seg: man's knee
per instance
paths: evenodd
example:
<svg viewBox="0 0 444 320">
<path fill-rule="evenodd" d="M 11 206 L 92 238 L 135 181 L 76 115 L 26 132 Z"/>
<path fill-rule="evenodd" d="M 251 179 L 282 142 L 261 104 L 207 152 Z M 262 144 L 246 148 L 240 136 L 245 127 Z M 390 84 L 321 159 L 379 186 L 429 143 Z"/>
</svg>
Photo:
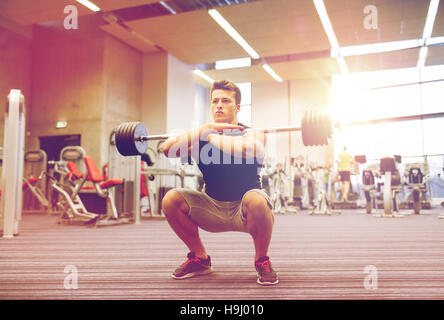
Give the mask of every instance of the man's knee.
<svg viewBox="0 0 444 320">
<path fill-rule="evenodd" d="M 271 209 L 270 208 L 268 202 L 264 196 L 257 192 L 248 192 L 244 197 L 242 202 L 243 210 L 244 214 L 248 217 L 255 219 L 262 219 L 272 215 Z"/>
<path fill-rule="evenodd" d="M 173 189 L 168 191 L 165 195 L 162 200 L 162 209 L 165 215 L 168 216 L 169 214 L 173 214 L 178 212 L 187 213 L 189 212 L 189 207 L 187 203 L 181 193 Z"/>
</svg>

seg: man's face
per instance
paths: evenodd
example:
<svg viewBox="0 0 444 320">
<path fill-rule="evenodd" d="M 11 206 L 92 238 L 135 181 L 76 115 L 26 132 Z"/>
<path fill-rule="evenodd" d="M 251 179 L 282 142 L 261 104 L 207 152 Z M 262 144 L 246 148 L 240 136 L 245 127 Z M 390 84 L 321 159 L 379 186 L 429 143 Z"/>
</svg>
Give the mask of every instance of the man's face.
<svg viewBox="0 0 444 320">
<path fill-rule="evenodd" d="M 216 123 L 228 123 L 237 124 L 237 114 L 241 106 L 235 103 L 235 92 L 221 89 L 215 89 L 212 93 L 211 107 L 213 118 Z"/>
</svg>

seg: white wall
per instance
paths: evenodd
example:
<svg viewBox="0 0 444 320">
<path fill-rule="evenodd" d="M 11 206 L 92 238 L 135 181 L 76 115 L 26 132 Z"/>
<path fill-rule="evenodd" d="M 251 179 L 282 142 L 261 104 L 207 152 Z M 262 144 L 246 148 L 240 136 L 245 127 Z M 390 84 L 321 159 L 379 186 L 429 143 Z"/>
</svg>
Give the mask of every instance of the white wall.
<svg viewBox="0 0 444 320">
<path fill-rule="evenodd" d="M 142 75 L 142 54 L 120 41 L 110 36 L 106 35 L 104 45 L 103 71 L 104 91 L 104 104 L 102 110 L 102 125 L 101 132 L 102 140 L 101 159 L 96 160 L 97 164 L 103 164 L 109 161 L 108 157 L 109 153 L 109 138 L 113 128 L 117 127 L 121 122 L 130 121 L 141 121 Z M 119 61 L 125 61 L 124 65 Z"/>
<path fill-rule="evenodd" d="M 194 123 L 198 126 L 200 126 L 208 122 L 207 119 L 208 110 L 210 110 L 209 103 L 209 89 L 203 87 L 198 84 L 195 84 L 195 90 L 194 113 L 194 120 L 193 118 Z"/>
<path fill-rule="evenodd" d="M 187 130 L 191 129 L 193 125 L 201 125 L 205 123 L 206 117 L 205 112 L 208 105 L 208 98 L 207 89 L 195 84 L 192 71 L 193 67 L 182 62 L 170 54 L 164 53 L 156 53 L 143 55 L 143 77 L 142 100 L 142 120 L 147 126 L 149 130 L 149 134 L 160 134 L 171 133 L 175 130 Z"/>
<path fill-rule="evenodd" d="M 31 41 L 28 39 L 6 29 L 0 27 L 0 97 L 1 101 L 0 106 L 0 140 L 2 145 L 3 143 L 4 124 L 5 110 L 7 97 L 11 89 L 20 89 L 25 98 L 26 115 L 27 121 L 26 126 L 26 130 L 29 131 L 29 121 L 31 114 L 29 107 L 31 106 L 31 74 L 30 70 L 31 62 Z"/>
<path fill-rule="evenodd" d="M 145 54 L 143 57 L 142 94 L 142 111 L 141 109 L 142 122 L 146 124 L 149 134 L 161 134 L 165 133 L 167 129 L 166 126 L 167 121 L 166 116 L 167 92 L 167 53 L 155 53 L 153 54 Z"/>
<path fill-rule="evenodd" d="M 195 85 L 192 71 L 193 67 L 182 62 L 173 56 L 168 54 L 167 83 L 167 132 L 169 133 L 178 129 L 187 130 L 191 129 L 193 122 L 195 118 L 194 114 L 195 96 Z"/>
</svg>

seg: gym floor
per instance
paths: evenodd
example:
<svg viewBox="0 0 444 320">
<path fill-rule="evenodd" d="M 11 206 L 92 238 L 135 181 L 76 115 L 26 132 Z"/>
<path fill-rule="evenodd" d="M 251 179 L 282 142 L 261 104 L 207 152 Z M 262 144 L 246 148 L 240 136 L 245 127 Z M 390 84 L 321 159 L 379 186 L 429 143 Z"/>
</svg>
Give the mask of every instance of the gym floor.
<svg viewBox="0 0 444 320">
<path fill-rule="evenodd" d="M 43 215 L 24 215 L 20 224 L 20 236 L 12 239 L 0 239 L 0 299 L 83 299 L 206 300 L 342 299 L 444 299 L 444 220 L 437 218 L 444 210 L 440 207 L 427 210 L 431 215 L 412 215 L 401 218 L 378 218 L 364 213 L 364 209 L 354 210 L 343 210 L 341 215 L 323 216 L 311 216 L 308 211 L 276 216 L 270 254 L 274 268 L 279 272 L 280 284 L 270 287 L 256 285 L 256 275 L 253 265 L 253 243 L 247 234 L 233 232 L 213 234 L 202 231 L 201 236 L 212 259 L 215 272 L 207 276 L 183 280 L 173 280 L 170 276 L 173 270 L 184 261 L 187 250 L 163 219 L 144 219 L 140 225 L 123 225 L 94 228 L 81 226 L 56 224 L 56 217 Z M 73 287 L 76 275 L 77 289 Z"/>
</svg>

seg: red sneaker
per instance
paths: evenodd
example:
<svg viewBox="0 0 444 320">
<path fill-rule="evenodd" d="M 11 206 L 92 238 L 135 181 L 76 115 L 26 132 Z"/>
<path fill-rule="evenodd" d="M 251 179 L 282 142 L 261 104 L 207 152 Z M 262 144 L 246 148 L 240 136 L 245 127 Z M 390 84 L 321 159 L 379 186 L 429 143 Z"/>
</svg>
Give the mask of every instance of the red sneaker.
<svg viewBox="0 0 444 320">
<path fill-rule="evenodd" d="M 255 262 L 255 266 L 257 273 L 258 277 L 257 279 L 257 283 L 261 285 L 274 285 L 278 283 L 279 282 L 277 274 L 273 269 L 271 263 L 271 262 L 268 256 L 264 256 L 259 259 Z"/>
<path fill-rule="evenodd" d="M 187 256 L 188 260 L 185 262 L 178 268 L 173 272 L 172 277 L 174 279 L 183 279 L 190 278 L 196 276 L 208 274 L 212 272 L 211 265 L 211 259 L 209 255 L 207 259 L 201 259 L 196 257 L 194 252 L 190 252 Z"/>
</svg>

